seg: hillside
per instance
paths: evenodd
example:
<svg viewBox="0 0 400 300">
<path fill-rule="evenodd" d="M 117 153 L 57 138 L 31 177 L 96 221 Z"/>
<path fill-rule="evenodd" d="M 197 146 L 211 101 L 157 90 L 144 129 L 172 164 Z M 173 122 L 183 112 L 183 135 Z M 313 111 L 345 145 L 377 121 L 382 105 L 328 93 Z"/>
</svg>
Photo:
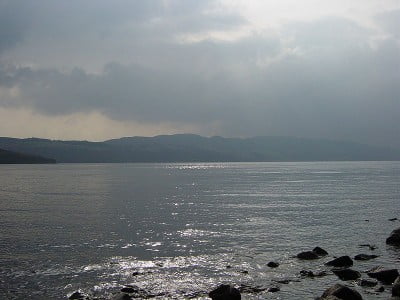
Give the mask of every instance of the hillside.
<svg viewBox="0 0 400 300">
<path fill-rule="evenodd" d="M 76 141 L 63 141 L 32 138 L 27 139 L 5 138 L 0 138 L 0 147 L 7 150 L 55 158 L 57 162 L 78 163 L 91 162 L 95 163 L 108 162 L 211 162 L 286 161 L 343 161 L 400 160 L 400 150 L 365 145 L 349 142 L 287 137 L 257 137 L 241 139 L 242 138 L 205 137 L 188 134 L 181 134 L 177 135 L 165 135 L 153 137 L 128 137 L 100 142 Z"/>
<path fill-rule="evenodd" d="M 2 149 L 0 149 L 0 164 L 39 164 L 56 163 L 55 159 L 50 159 L 35 155 L 31 155 L 15 152 Z"/>
</svg>

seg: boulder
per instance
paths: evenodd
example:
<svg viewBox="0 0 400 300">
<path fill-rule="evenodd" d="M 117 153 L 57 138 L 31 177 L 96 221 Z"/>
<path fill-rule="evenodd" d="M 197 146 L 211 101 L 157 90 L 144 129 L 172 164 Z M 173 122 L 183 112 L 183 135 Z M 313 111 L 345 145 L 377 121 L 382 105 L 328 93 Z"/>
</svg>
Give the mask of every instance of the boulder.
<svg viewBox="0 0 400 300">
<path fill-rule="evenodd" d="M 329 253 L 325 250 L 319 247 L 315 247 L 312 251 L 318 255 L 321 256 L 329 255 L 327 254 Z"/>
<path fill-rule="evenodd" d="M 400 277 L 397 277 L 393 284 L 392 289 L 392 296 L 396 296 L 400 297 Z"/>
<path fill-rule="evenodd" d="M 348 256 L 342 256 L 337 258 L 336 258 L 326 263 L 325 265 L 329 266 L 338 267 L 349 267 L 353 265 L 353 263 L 352 259 Z"/>
<path fill-rule="evenodd" d="M 400 246 L 400 228 L 396 228 L 398 229 L 393 230 L 390 235 L 386 240 L 386 244 L 398 246 Z"/>
<path fill-rule="evenodd" d="M 355 290 L 340 284 L 335 284 L 335 285 L 326 290 L 323 294 L 320 299 L 323 300 L 334 299 L 336 299 L 331 297 L 334 297 L 344 300 L 362 300 L 362 298 L 360 294 L 356 291 Z"/>
<path fill-rule="evenodd" d="M 279 265 L 279 263 L 271 261 L 272 262 L 270 262 L 266 265 L 271 268 L 277 268 Z"/>
<path fill-rule="evenodd" d="M 342 280 L 344 281 L 351 280 L 355 280 L 361 277 L 361 274 L 357 271 L 350 269 L 333 269 L 332 272 Z"/>
<path fill-rule="evenodd" d="M 364 261 L 376 258 L 379 256 L 377 255 L 373 255 L 363 254 L 359 254 L 354 257 L 354 260 Z"/>
<path fill-rule="evenodd" d="M 75 291 L 75 292 L 71 294 L 68 298 L 68 299 L 72 300 L 85 299 L 86 295 L 82 293 L 79 291 Z"/>
<path fill-rule="evenodd" d="M 386 269 L 382 267 L 376 267 L 372 269 L 368 271 L 367 270 L 367 275 L 380 281 L 386 284 L 392 284 L 396 279 L 399 275 L 399 273 L 397 269 Z"/>
<path fill-rule="evenodd" d="M 301 253 L 297 254 L 297 258 L 304 260 L 309 260 L 318 259 L 319 257 L 315 252 L 311 251 L 305 251 L 303 252 L 299 252 Z"/>
<path fill-rule="evenodd" d="M 235 288 L 229 285 L 225 285 L 223 284 L 218 287 L 209 293 L 209 297 L 214 300 L 239 300 L 241 299 L 241 295 L 238 289 Z"/>
<path fill-rule="evenodd" d="M 374 280 L 361 279 L 356 283 L 360 286 L 365 287 L 372 287 L 376 286 L 378 282 Z"/>
<path fill-rule="evenodd" d="M 273 293 L 280 291 L 280 288 L 278 287 L 271 287 L 266 291 Z"/>
</svg>

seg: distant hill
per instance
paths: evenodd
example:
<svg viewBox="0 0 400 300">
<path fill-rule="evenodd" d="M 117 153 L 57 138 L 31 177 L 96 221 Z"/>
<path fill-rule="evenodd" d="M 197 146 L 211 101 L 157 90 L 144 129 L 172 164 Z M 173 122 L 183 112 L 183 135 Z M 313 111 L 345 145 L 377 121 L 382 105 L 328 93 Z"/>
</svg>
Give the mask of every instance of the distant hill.
<svg viewBox="0 0 400 300">
<path fill-rule="evenodd" d="M 0 138 L 0 148 L 23 153 L 29 153 L 54 158 L 59 162 L 75 163 L 128 162 L 221 162 L 280 161 L 358 161 L 385 160 L 400 160 L 400 150 L 365 145 L 349 142 L 288 137 L 264 137 L 242 138 L 205 137 L 188 134 L 179 134 L 177 135 L 164 135 L 153 137 L 128 137 L 100 142 L 76 141 L 63 141 L 32 138 L 25 139 L 7 138 Z"/>
<path fill-rule="evenodd" d="M 52 159 L 50 159 L 35 155 L 31 155 L 15 152 L 2 149 L 0 149 L 0 164 L 39 164 L 56 163 L 56 160 Z"/>
</svg>

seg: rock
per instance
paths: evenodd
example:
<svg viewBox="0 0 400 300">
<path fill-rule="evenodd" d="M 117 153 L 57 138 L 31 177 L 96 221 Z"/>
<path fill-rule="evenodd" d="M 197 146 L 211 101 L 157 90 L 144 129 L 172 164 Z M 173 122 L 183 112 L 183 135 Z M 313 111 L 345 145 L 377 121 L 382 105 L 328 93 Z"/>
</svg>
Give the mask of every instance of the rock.
<svg viewBox="0 0 400 300">
<path fill-rule="evenodd" d="M 280 288 L 278 287 L 271 287 L 266 291 L 273 293 L 280 291 Z"/>
<path fill-rule="evenodd" d="M 272 261 L 268 263 L 267 266 L 271 268 L 277 268 L 279 265 L 280 264 Z"/>
<path fill-rule="evenodd" d="M 400 298 L 400 277 L 397 277 L 393 284 L 392 289 L 392 296 L 399 296 Z"/>
<path fill-rule="evenodd" d="M 239 300 L 241 299 L 241 295 L 238 289 L 235 288 L 229 285 L 225 285 L 223 284 L 218 287 L 209 293 L 209 297 L 214 300 Z"/>
<path fill-rule="evenodd" d="M 302 252 L 298 254 L 297 253 L 297 258 L 304 260 L 309 260 L 318 259 L 319 257 L 315 252 L 311 251 L 305 251 L 303 252 Z"/>
<path fill-rule="evenodd" d="M 398 246 L 400 246 L 400 228 L 396 228 L 398 229 L 393 230 L 390 235 L 386 240 L 386 244 Z"/>
<path fill-rule="evenodd" d="M 357 271 L 350 269 L 333 269 L 332 272 L 336 275 L 342 280 L 344 281 L 351 280 L 355 280 L 361 277 L 361 274 Z"/>
<path fill-rule="evenodd" d="M 247 274 L 250 273 L 246 270 L 239 271 L 243 274 Z"/>
<path fill-rule="evenodd" d="M 385 291 L 385 288 L 382 286 L 378 287 L 380 288 L 375 289 L 375 291 L 380 293 Z"/>
<path fill-rule="evenodd" d="M 301 276 L 308 277 L 314 277 L 315 275 L 312 271 L 308 270 L 301 270 L 300 273 Z"/>
<path fill-rule="evenodd" d="M 362 300 L 362 298 L 360 294 L 356 291 L 355 290 L 340 284 L 335 284 L 335 285 L 326 290 L 323 294 L 320 299 L 323 300 L 334 299 L 336 299 L 331 297 L 333 296 L 339 299 L 346 300 Z"/>
<path fill-rule="evenodd" d="M 325 265 L 329 266 L 338 267 L 348 267 L 353 265 L 353 263 L 352 259 L 348 256 L 342 256 L 340 257 L 339 257 L 326 263 Z"/>
<path fill-rule="evenodd" d="M 130 286 L 128 287 L 129 286 L 122 288 L 120 291 L 124 293 L 134 293 L 138 292 L 138 289 Z"/>
<path fill-rule="evenodd" d="M 379 256 L 377 255 L 373 255 L 363 254 L 359 254 L 355 256 L 354 259 L 357 260 L 364 261 L 376 258 Z"/>
<path fill-rule="evenodd" d="M 321 256 L 329 255 L 327 254 L 329 253 L 325 250 L 319 247 L 315 247 L 312 251 L 318 255 Z"/>
<path fill-rule="evenodd" d="M 136 271 L 137 272 L 133 272 L 132 275 L 133 276 L 137 276 L 141 274 L 140 272 Z"/>
<path fill-rule="evenodd" d="M 399 273 L 397 269 L 386 269 L 382 267 L 376 267 L 372 269 L 368 271 L 367 270 L 367 275 L 380 281 L 386 284 L 392 284 L 396 279 L 399 275 Z"/>
<path fill-rule="evenodd" d="M 395 221 L 399 219 L 397 218 L 393 218 L 389 219 L 389 221 Z"/>
<path fill-rule="evenodd" d="M 378 282 L 374 280 L 361 279 L 356 283 L 359 285 L 363 287 L 372 287 L 376 286 Z"/>
<path fill-rule="evenodd" d="M 75 299 L 83 299 L 87 296 L 79 291 L 75 291 L 74 293 L 70 295 L 68 299 L 72 300 Z"/>
</svg>

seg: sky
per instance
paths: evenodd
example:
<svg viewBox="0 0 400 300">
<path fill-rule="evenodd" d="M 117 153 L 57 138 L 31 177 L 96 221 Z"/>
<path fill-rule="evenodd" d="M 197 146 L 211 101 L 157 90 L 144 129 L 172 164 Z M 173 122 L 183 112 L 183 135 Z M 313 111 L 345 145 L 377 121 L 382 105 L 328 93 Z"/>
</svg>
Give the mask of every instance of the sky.
<svg viewBox="0 0 400 300">
<path fill-rule="evenodd" d="M 160 134 L 193 133 L 208 136 L 242 137 L 261 136 L 289 136 L 343 140 L 400 148 L 400 0 L 282 0 L 278 1 L 232 0 L 213 1 L 209 0 L 142 0 L 67 0 L 0 0 L 0 136 L 89 140 L 98 141 L 125 136 L 152 136 Z"/>
</svg>

